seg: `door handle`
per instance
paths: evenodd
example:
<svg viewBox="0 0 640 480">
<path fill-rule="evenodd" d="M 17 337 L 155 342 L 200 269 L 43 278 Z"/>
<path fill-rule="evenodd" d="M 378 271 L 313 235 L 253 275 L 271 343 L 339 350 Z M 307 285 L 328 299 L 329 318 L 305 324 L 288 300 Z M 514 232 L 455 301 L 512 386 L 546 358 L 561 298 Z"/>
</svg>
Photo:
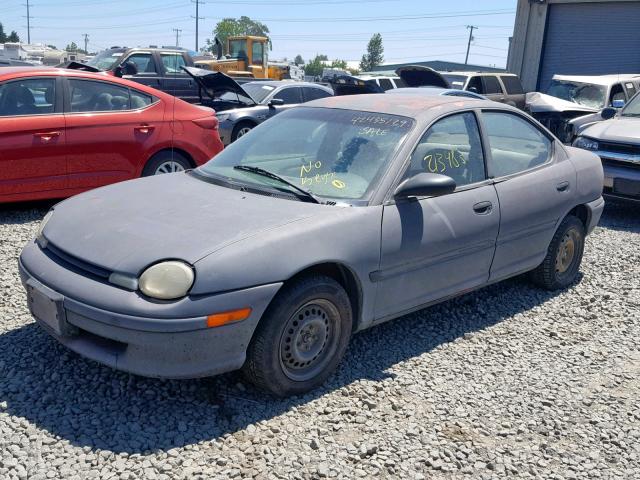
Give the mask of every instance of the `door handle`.
<svg viewBox="0 0 640 480">
<path fill-rule="evenodd" d="M 143 134 L 147 134 L 154 130 L 155 127 L 152 125 L 141 125 L 134 127 L 134 129 L 135 131 Z"/>
<path fill-rule="evenodd" d="M 44 142 L 48 142 L 52 140 L 53 138 L 58 137 L 61 135 L 61 131 L 54 131 L 50 132 L 44 132 L 34 133 L 33 136 L 40 139 Z"/>
<path fill-rule="evenodd" d="M 488 201 L 485 201 L 474 204 L 473 208 L 474 212 L 480 215 L 485 215 L 489 214 L 492 210 L 492 202 Z"/>
<path fill-rule="evenodd" d="M 570 185 L 571 184 L 567 181 L 565 181 L 558 184 L 557 183 L 556 189 L 560 192 L 564 192 L 568 190 Z"/>
</svg>

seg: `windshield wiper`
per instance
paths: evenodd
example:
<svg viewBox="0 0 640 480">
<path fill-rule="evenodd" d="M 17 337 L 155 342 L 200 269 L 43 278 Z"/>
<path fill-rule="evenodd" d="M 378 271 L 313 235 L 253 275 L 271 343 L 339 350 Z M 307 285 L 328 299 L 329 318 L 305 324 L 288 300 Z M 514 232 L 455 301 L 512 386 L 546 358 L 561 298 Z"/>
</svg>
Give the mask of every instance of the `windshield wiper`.
<svg viewBox="0 0 640 480">
<path fill-rule="evenodd" d="M 279 181 L 284 184 L 294 189 L 298 192 L 302 194 L 305 198 L 309 199 L 313 202 L 319 204 L 323 204 L 324 202 L 310 192 L 301 188 L 278 175 L 262 168 L 253 166 L 245 165 L 237 165 L 233 167 L 236 170 L 246 171 L 260 175 Z"/>
</svg>

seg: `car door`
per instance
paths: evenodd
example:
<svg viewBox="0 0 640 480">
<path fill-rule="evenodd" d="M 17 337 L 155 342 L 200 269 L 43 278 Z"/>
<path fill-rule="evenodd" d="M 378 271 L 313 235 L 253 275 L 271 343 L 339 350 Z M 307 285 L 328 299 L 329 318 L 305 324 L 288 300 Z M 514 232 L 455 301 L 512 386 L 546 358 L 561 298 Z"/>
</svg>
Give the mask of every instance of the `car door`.
<svg viewBox="0 0 640 480">
<path fill-rule="evenodd" d="M 191 103 L 195 103 L 199 101 L 198 89 L 193 78 L 186 73 L 182 67 L 187 66 L 187 63 L 183 54 L 176 52 L 158 52 L 158 57 L 164 71 L 162 81 L 162 90 L 168 93 Z"/>
<path fill-rule="evenodd" d="M 488 110 L 482 112 L 482 123 L 486 138 L 488 175 L 494 179 L 500 205 L 500 229 L 495 256 L 491 270 L 491 280 L 497 280 L 535 268 L 543 260 L 558 223 L 567 212 L 576 184 L 576 174 L 562 147 L 545 132 L 541 130 L 527 118 L 512 111 Z"/>
<path fill-rule="evenodd" d="M 122 63 L 130 62 L 136 65 L 138 73 L 134 75 L 124 75 L 123 78 L 143 84 L 158 89 L 162 89 L 162 72 L 157 64 L 155 59 L 151 52 L 132 52 Z"/>
<path fill-rule="evenodd" d="M 483 149 L 475 112 L 464 112 L 451 115 L 439 120 L 425 132 L 412 154 L 403 180 L 423 172 L 439 173 L 450 176 L 456 181 L 457 187 L 455 193 L 433 198 L 417 198 L 385 204 L 383 212 L 380 269 L 371 274 L 372 281 L 377 282 L 376 321 L 382 321 L 394 315 L 479 286 L 487 282 L 498 233 L 500 212 L 496 191 L 491 181 L 486 179 Z"/>
<path fill-rule="evenodd" d="M 298 86 L 286 85 L 275 90 L 271 95 L 264 100 L 268 104 L 271 99 L 278 99 L 284 101 L 283 105 L 269 107 L 265 113 L 267 119 L 282 111 L 293 107 L 301 103 L 303 103 L 302 88 Z"/>
<path fill-rule="evenodd" d="M 69 78 L 65 111 L 67 130 L 67 139 L 69 183 L 72 188 L 91 188 L 131 178 L 138 176 L 151 150 L 166 135 L 163 131 L 164 106 L 160 101 L 145 93 L 109 82 L 74 78 Z"/>
<path fill-rule="evenodd" d="M 302 87 L 303 99 L 304 102 L 307 102 L 327 97 L 332 96 L 332 93 L 320 88 L 308 86 L 304 86 L 306 87 Z"/>
<path fill-rule="evenodd" d="M 65 121 L 62 109 L 62 84 L 60 78 L 43 76 L 26 78 L 0 83 L 0 199 L 4 196 L 26 194 L 37 192 L 53 192 L 67 189 L 67 173 Z"/>
<path fill-rule="evenodd" d="M 483 91 L 480 93 L 493 101 L 504 103 L 506 102 L 506 97 L 502 87 L 497 77 L 492 75 L 485 75 L 481 77 L 482 81 Z"/>
</svg>

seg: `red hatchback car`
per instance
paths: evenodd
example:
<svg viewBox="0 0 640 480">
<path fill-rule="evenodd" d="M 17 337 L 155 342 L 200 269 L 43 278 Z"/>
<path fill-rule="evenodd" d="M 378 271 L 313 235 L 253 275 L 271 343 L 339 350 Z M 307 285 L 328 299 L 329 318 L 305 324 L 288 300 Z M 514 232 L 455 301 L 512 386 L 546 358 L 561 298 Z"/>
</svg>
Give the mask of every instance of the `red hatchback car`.
<svg viewBox="0 0 640 480">
<path fill-rule="evenodd" d="M 18 67 L 2 67 L 0 71 L 0 202 L 5 202 L 66 197 L 96 187 L 137 177 L 178 171 L 202 165 L 223 149 L 218 133 L 218 122 L 212 109 L 190 104 L 150 87 L 104 74 L 54 68 Z"/>
</svg>

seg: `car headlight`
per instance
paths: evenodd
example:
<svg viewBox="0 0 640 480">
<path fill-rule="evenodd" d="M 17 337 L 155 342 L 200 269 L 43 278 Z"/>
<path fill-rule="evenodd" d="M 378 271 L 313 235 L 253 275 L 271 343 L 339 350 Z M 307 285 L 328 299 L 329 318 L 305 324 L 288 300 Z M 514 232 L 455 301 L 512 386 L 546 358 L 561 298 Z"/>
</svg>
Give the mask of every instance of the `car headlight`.
<svg viewBox="0 0 640 480">
<path fill-rule="evenodd" d="M 52 208 L 43 218 L 38 228 L 36 235 L 36 239 L 37 239 L 41 238 L 45 227 L 47 223 L 50 219 L 54 211 Z"/>
<path fill-rule="evenodd" d="M 580 136 L 573 142 L 573 146 L 579 148 L 590 150 L 599 150 L 599 143 L 592 139 L 585 137 Z"/>
<path fill-rule="evenodd" d="M 227 114 L 216 114 L 216 117 L 219 123 L 223 122 L 229 119 L 231 115 Z"/>
<path fill-rule="evenodd" d="M 171 300 L 185 297 L 194 282 L 194 273 L 191 266 L 181 261 L 166 261 L 151 266 L 144 271 L 139 279 L 139 288 L 142 293 L 149 297 L 165 300 Z"/>
</svg>

